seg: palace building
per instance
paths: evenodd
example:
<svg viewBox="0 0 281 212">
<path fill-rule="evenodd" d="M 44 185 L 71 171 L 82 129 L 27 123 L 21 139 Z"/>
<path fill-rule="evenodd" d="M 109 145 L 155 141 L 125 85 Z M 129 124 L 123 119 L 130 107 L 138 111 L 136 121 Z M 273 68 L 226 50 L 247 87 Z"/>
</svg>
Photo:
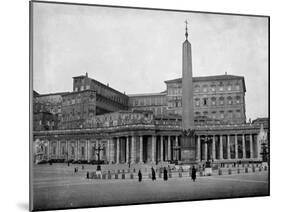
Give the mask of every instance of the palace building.
<svg viewBox="0 0 281 212">
<path fill-rule="evenodd" d="M 73 77 L 73 91 L 69 92 L 41 95 L 34 91 L 33 104 L 33 124 L 34 162 L 53 160 L 62 161 L 78 161 L 88 163 L 95 163 L 98 159 L 107 164 L 161 164 L 166 163 L 199 164 L 210 160 L 214 163 L 231 163 L 240 161 L 245 162 L 261 162 L 261 143 L 268 143 L 269 133 L 268 118 L 260 118 L 252 122 L 246 123 L 245 98 L 246 89 L 244 77 L 225 74 L 213 76 L 193 77 L 191 55 L 191 47 L 186 29 L 186 38 L 183 44 L 183 56 L 182 77 L 166 81 L 166 90 L 158 93 L 126 95 L 104 84 L 85 75 Z M 97 153 L 97 147 L 101 147 L 102 151 Z"/>
</svg>

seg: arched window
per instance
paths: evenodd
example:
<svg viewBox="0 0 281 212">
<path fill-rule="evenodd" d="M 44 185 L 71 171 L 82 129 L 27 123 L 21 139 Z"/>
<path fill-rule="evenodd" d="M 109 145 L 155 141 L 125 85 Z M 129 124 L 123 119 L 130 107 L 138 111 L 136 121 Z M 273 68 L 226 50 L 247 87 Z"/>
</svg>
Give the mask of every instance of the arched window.
<svg viewBox="0 0 281 212">
<path fill-rule="evenodd" d="M 224 104 L 224 97 L 220 97 L 219 100 L 219 104 L 222 105 Z"/>
<path fill-rule="evenodd" d="M 236 104 L 240 104 L 241 102 L 241 97 L 240 96 L 236 96 Z"/>
<path fill-rule="evenodd" d="M 203 105 L 206 106 L 208 102 L 207 103 L 207 98 L 203 98 Z"/>
<path fill-rule="evenodd" d="M 200 106 L 200 99 L 198 98 L 195 99 L 195 104 L 196 106 Z"/>
<path fill-rule="evenodd" d="M 227 90 L 230 91 L 232 90 L 232 85 L 230 84 L 227 85 Z"/>
<path fill-rule="evenodd" d="M 230 106 L 233 102 L 232 101 L 232 97 L 228 96 L 230 97 L 227 97 L 227 102 Z"/>
<path fill-rule="evenodd" d="M 220 118 L 223 119 L 224 117 L 224 111 L 220 111 Z"/>
<path fill-rule="evenodd" d="M 211 98 L 211 103 L 212 105 L 216 105 L 216 98 L 214 97 Z"/>
<path fill-rule="evenodd" d="M 221 81 L 219 84 L 219 91 L 223 91 L 224 89 L 223 83 Z"/>
<path fill-rule="evenodd" d="M 207 92 L 208 90 L 208 86 L 207 85 L 203 85 L 203 92 Z"/>
<path fill-rule="evenodd" d="M 212 118 L 215 119 L 216 119 L 216 111 L 212 111 Z"/>
<path fill-rule="evenodd" d="M 196 92 L 200 92 L 200 85 L 196 84 L 194 87 L 194 91 Z"/>
<path fill-rule="evenodd" d="M 214 92 L 215 92 L 216 88 L 216 85 L 212 84 L 214 85 L 209 86 L 211 87 L 211 91 Z"/>
</svg>

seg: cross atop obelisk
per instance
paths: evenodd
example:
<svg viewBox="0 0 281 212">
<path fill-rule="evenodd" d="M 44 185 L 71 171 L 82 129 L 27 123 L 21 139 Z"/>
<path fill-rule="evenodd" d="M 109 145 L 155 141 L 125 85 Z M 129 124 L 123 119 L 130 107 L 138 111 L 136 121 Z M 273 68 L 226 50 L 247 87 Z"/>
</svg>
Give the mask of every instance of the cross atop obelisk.
<svg viewBox="0 0 281 212">
<path fill-rule="evenodd" d="M 188 23 L 186 19 L 185 22 L 186 25 L 185 30 L 185 35 L 187 41 L 188 35 L 188 30 L 187 25 Z"/>
</svg>

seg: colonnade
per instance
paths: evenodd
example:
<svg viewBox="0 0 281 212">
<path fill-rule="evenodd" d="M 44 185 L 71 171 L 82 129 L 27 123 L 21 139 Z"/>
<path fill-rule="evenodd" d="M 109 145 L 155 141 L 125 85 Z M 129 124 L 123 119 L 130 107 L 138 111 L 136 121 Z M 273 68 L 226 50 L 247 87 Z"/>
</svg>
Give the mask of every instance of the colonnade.
<svg viewBox="0 0 281 212">
<path fill-rule="evenodd" d="M 233 160 L 239 161 L 237 160 L 256 159 L 261 160 L 260 148 L 261 148 L 256 136 L 256 134 L 222 134 L 220 135 L 197 135 L 196 142 L 196 148 L 197 158 L 197 162 L 210 160 L 214 161 Z M 234 141 L 230 139 L 234 137 Z M 239 137 L 239 142 L 238 140 Z"/>
</svg>

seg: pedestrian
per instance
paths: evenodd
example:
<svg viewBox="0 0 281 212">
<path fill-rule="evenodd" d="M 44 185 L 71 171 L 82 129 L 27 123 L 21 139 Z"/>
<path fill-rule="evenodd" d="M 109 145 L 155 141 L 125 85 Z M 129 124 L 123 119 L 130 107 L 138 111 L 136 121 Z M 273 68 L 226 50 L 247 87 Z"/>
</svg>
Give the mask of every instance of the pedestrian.
<svg viewBox="0 0 281 212">
<path fill-rule="evenodd" d="M 196 170 L 194 166 L 193 165 L 191 172 L 191 177 L 193 181 L 194 182 L 195 182 L 196 176 Z"/>
<path fill-rule="evenodd" d="M 140 169 L 138 173 L 138 179 L 140 183 L 142 180 L 142 174 Z"/>
<path fill-rule="evenodd" d="M 156 180 L 156 174 L 154 168 L 152 166 L 151 170 L 152 174 L 152 181 Z"/>
<path fill-rule="evenodd" d="M 67 163 L 69 167 L 70 162 L 68 161 Z"/>
<path fill-rule="evenodd" d="M 166 167 L 164 167 L 163 176 L 164 174 L 163 178 L 165 182 L 166 181 L 168 180 L 168 175 Z"/>
<path fill-rule="evenodd" d="M 89 172 L 87 170 L 86 179 L 89 179 Z"/>
<path fill-rule="evenodd" d="M 82 165 L 82 170 L 84 170 L 84 165 Z"/>
</svg>

